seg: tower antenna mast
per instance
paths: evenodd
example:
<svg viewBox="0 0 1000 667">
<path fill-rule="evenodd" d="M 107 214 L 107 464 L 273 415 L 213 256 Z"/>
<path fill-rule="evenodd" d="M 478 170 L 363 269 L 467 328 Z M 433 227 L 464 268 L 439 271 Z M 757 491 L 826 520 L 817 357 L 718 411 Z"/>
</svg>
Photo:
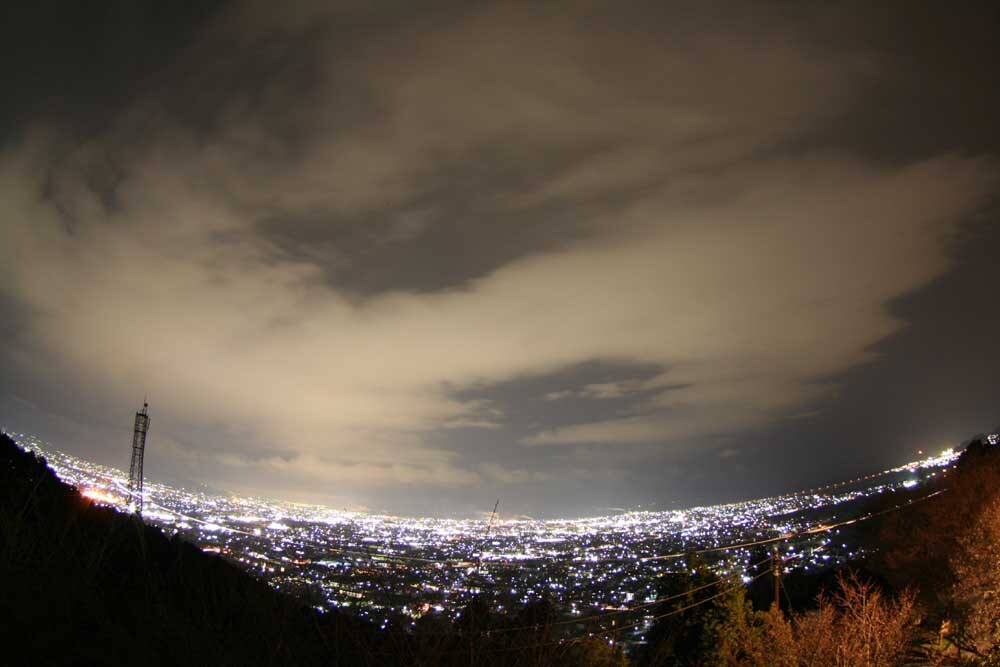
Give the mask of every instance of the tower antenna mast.
<svg viewBox="0 0 1000 667">
<path fill-rule="evenodd" d="M 128 496 L 129 506 L 134 508 L 137 515 L 141 517 L 143 506 L 143 464 L 145 443 L 150 421 L 148 414 L 148 403 L 144 400 L 143 408 L 136 413 L 133 438 L 128 488 Z"/>
</svg>

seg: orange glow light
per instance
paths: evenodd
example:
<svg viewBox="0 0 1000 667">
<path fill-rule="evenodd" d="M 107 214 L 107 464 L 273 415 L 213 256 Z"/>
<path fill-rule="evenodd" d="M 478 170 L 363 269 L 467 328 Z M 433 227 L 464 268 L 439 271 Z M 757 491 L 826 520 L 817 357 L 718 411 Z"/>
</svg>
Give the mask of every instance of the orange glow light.
<svg viewBox="0 0 1000 667">
<path fill-rule="evenodd" d="M 82 491 L 81 495 L 93 501 L 112 505 L 121 503 L 120 499 L 101 490 L 89 488 Z"/>
</svg>

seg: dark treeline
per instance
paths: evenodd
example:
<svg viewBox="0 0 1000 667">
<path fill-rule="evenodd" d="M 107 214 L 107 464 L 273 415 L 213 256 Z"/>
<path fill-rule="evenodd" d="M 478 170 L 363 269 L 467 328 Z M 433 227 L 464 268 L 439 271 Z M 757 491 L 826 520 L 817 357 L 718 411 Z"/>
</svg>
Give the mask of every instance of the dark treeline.
<svg viewBox="0 0 1000 667">
<path fill-rule="evenodd" d="M 810 575 L 797 571 L 783 577 L 781 598 L 775 603 L 766 550 L 760 552 L 758 575 L 750 585 L 719 578 L 695 557 L 687 559 L 688 572 L 658 579 L 659 596 L 669 599 L 647 610 L 656 618 L 645 642 L 626 656 L 619 643 L 642 617 L 633 613 L 569 623 L 564 612 L 543 598 L 513 614 L 497 613 L 498 601 L 486 595 L 473 600 L 454 624 L 429 614 L 412 627 L 400 619 L 381 628 L 338 612 L 316 612 L 307 592 L 297 596 L 277 592 L 237 567 L 131 517 L 93 504 L 56 478 L 44 461 L 4 437 L 0 445 L 0 614 L 6 656 L 22 655 L 24 664 L 285 664 L 528 665 L 724 665 L 851 666 L 999 664 L 1000 593 L 1000 527 L 1000 452 L 974 441 L 953 470 L 918 489 L 885 494 L 864 509 L 876 513 L 942 489 L 942 494 L 853 527 L 841 537 L 866 546 L 868 555 L 846 571 Z"/>
</svg>

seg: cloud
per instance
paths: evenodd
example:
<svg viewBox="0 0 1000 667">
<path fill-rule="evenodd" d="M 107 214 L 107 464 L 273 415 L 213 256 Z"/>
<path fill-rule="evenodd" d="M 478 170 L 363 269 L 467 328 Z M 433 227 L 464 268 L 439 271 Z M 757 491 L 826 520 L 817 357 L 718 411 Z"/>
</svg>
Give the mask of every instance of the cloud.
<svg viewBox="0 0 1000 667">
<path fill-rule="evenodd" d="M 551 472 L 467 461 L 441 444 L 446 429 L 497 429 L 516 418 L 467 393 L 571 368 L 587 361 L 647 365 L 659 370 L 654 380 L 622 379 L 548 393 L 544 398 L 634 399 L 635 415 L 541 429 L 522 440 L 529 445 L 669 443 L 760 428 L 827 397 L 830 376 L 872 359 L 872 346 L 905 325 L 886 310 L 889 301 L 929 283 L 948 269 L 947 241 L 996 186 L 994 162 L 951 154 L 899 166 L 818 150 L 785 154 L 780 150 L 849 106 L 858 83 L 878 71 L 866 58 L 817 57 L 790 33 L 733 25 L 718 33 L 679 33 L 665 41 L 635 25 L 626 40 L 611 26 L 582 28 L 562 17 L 499 9 L 461 15 L 431 30 L 391 25 L 365 48 L 336 56 L 314 43 L 301 56 L 316 66 L 301 91 L 281 76 L 244 82 L 259 89 L 255 98 L 235 92 L 208 113 L 215 131 L 203 135 L 173 115 L 160 97 L 143 98 L 113 119 L 107 132 L 79 144 L 58 128 L 42 129 L 0 156 L 2 290 L 31 309 L 23 337 L 37 364 L 121 401 L 148 387 L 159 411 L 213 432 L 238 423 L 252 442 L 281 454 L 252 461 L 231 450 L 214 459 L 229 468 L 256 468 L 296 480 L 334 480 L 349 485 L 470 485 L 486 479 L 511 483 L 546 479 Z M 461 278 L 435 289 L 352 290 L 349 275 L 390 246 L 400 273 L 466 261 Z M 493 225 L 546 229 L 548 219 L 572 220 L 497 253 L 476 239 L 506 236 Z M 250 13 L 217 28 L 240 36 L 266 30 Z M 423 244 L 436 228 L 464 241 L 454 254 Z M 224 59 L 204 68 L 208 83 L 229 72 Z M 277 20 L 289 45 L 303 25 Z M 280 242 L 272 226 L 283 226 L 296 243 Z M 346 112 L 355 91 L 365 109 Z M 500 216 L 483 222 L 483 208 Z M 213 53 L 208 42 L 193 53 Z"/>
<path fill-rule="evenodd" d="M 588 383 L 578 390 L 567 389 L 548 393 L 544 396 L 545 400 L 560 400 L 568 398 L 578 398 L 603 400 L 623 398 L 638 393 L 662 387 L 665 376 L 660 375 L 652 379 L 629 378 L 611 382 Z"/>
<path fill-rule="evenodd" d="M 489 480 L 506 484 L 521 484 L 531 482 L 545 482 L 551 480 L 552 476 L 545 472 L 520 468 L 509 469 L 494 463 L 485 463 L 478 466 L 479 471 Z"/>
</svg>

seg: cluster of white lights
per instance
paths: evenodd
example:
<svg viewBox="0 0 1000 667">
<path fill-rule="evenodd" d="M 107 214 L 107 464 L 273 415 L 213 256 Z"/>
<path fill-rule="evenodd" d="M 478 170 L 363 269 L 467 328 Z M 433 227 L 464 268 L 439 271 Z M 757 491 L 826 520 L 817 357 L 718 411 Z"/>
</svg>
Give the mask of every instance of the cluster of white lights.
<svg viewBox="0 0 1000 667">
<path fill-rule="evenodd" d="M 862 488 L 831 484 L 840 491 L 825 493 L 814 491 L 720 505 L 661 512 L 637 511 L 605 516 L 555 520 L 499 520 L 412 518 L 339 511 L 327 507 L 228 495 L 216 495 L 146 482 L 144 518 L 171 533 L 182 533 L 197 545 L 243 565 L 276 586 L 307 584 L 317 588 L 331 606 L 356 608 L 363 616 L 382 619 L 400 613 L 414 617 L 437 610 L 455 617 L 471 595 L 486 589 L 505 592 L 507 609 L 531 601 L 543 593 L 579 615 L 655 597 L 655 576 L 685 568 L 684 558 L 663 558 L 667 554 L 744 544 L 795 534 L 851 516 L 844 505 L 875 495 L 911 488 L 953 463 L 959 454 L 949 451 L 850 482 L 867 484 Z M 31 436 L 14 437 L 22 447 L 42 453 L 59 476 L 96 502 L 125 509 L 122 490 L 128 475 L 121 471 L 87 462 L 54 450 Z M 858 554 L 844 542 L 832 540 L 838 531 L 805 536 L 795 544 L 801 567 L 830 567 Z M 705 556 L 721 572 L 746 579 L 748 566 L 759 553 L 747 546 Z M 391 600 L 382 593 L 388 589 L 394 592 Z"/>
</svg>

